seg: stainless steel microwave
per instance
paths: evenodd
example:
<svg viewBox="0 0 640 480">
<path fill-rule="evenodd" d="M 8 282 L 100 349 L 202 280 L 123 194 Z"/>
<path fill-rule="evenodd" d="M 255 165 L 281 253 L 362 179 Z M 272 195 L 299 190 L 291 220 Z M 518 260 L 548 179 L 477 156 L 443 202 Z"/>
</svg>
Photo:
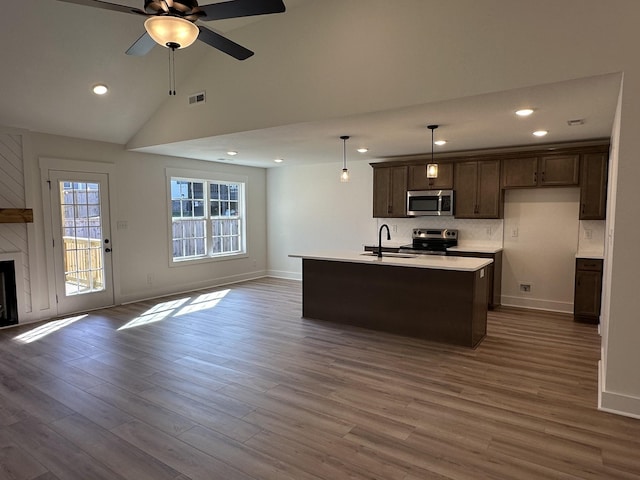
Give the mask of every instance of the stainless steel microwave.
<svg viewBox="0 0 640 480">
<path fill-rule="evenodd" d="M 454 201 L 454 190 L 426 190 L 422 191 L 407 191 L 407 216 L 449 216 L 453 215 Z"/>
</svg>

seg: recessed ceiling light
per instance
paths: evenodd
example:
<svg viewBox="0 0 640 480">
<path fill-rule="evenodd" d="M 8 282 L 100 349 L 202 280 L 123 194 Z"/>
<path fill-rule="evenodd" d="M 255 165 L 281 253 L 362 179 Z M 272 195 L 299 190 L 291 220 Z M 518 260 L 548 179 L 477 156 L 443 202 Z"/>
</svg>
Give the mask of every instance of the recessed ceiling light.
<svg viewBox="0 0 640 480">
<path fill-rule="evenodd" d="M 436 140 L 438 141 L 434 141 L 434 144 L 438 146 L 441 146 L 446 144 L 448 142 L 445 140 Z"/>
<path fill-rule="evenodd" d="M 104 95 L 108 92 L 108 88 L 106 85 L 102 84 L 97 84 L 92 87 L 93 94 L 94 93 L 97 95 Z"/>
<path fill-rule="evenodd" d="M 275 161 L 273 162 L 278 163 L 282 163 L 284 160 L 280 158 L 277 158 L 273 160 Z"/>
<path fill-rule="evenodd" d="M 523 117 L 530 116 L 534 111 L 533 109 L 529 108 L 523 108 L 525 109 L 520 109 L 515 112 L 516 114 L 517 115 Z"/>
<path fill-rule="evenodd" d="M 229 150 L 231 151 L 227 151 L 227 154 L 231 156 L 234 156 L 238 154 L 238 152 L 236 151 Z"/>
<path fill-rule="evenodd" d="M 361 153 L 365 153 L 368 152 L 368 148 L 362 147 L 357 149 L 357 152 Z"/>
<path fill-rule="evenodd" d="M 533 131 L 533 135 L 539 137 L 543 137 L 547 135 L 548 133 L 548 131 L 544 130 Z"/>
</svg>

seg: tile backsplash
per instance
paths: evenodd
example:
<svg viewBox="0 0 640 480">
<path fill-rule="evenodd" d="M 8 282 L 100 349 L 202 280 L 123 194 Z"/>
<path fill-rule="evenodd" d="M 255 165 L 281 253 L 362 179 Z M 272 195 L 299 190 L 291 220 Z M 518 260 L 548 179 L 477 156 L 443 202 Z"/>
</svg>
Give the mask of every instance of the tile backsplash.
<svg viewBox="0 0 640 480">
<path fill-rule="evenodd" d="M 388 225 L 391 231 L 391 241 L 383 243 L 390 245 L 400 245 L 412 243 L 412 232 L 413 228 L 446 228 L 459 230 L 458 245 L 463 246 L 492 247 L 501 247 L 503 242 L 503 219 L 457 219 L 453 217 L 426 217 L 377 219 L 377 228 L 384 224 Z M 377 244 L 377 231 L 372 237 L 372 244 Z"/>
</svg>

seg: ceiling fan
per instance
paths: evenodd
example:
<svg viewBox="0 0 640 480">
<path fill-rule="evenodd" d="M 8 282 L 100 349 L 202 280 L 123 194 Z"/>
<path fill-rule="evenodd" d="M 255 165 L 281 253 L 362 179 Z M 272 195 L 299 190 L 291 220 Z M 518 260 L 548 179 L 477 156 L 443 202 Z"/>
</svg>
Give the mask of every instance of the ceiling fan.
<svg viewBox="0 0 640 480">
<path fill-rule="evenodd" d="M 58 0 L 65 2 L 148 17 L 145 23 L 146 32 L 126 51 L 127 54 L 141 56 L 149 53 L 156 43 L 173 50 L 189 46 L 197 39 L 239 60 L 245 60 L 255 53 L 210 29 L 195 24 L 197 20 L 210 21 L 285 12 L 285 6 L 282 0 L 231 0 L 199 6 L 196 0 L 144 0 L 144 10 L 98 0 Z"/>
</svg>

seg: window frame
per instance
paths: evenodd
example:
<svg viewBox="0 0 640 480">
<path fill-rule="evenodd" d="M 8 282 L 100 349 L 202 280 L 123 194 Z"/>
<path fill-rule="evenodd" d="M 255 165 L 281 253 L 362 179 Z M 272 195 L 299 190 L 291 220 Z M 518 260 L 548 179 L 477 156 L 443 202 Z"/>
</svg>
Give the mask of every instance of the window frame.
<svg viewBox="0 0 640 480">
<path fill-rule="evenodd" d="M 190 265 L 244 258 L 248 258 L 247 247 L 247 193 L 248 177 L 226 173 L 166 168 L 166 188 L 168 229 L 167 230 L 168 259 L 170 267 Z M 206 248 L 203 255 L 181 258 L 173 258 L 173 222 L 174 224 L 171 184 L 172 180 L 204 183 L 204 217 L 194 217 L 204 220 Z M 214 183 L 229 184 L 238 184 L 238 211 L 240 235 L 240 252 L 233 252 L 212 254 L 213 233 L 212 222 L 216 217 L 212 217 L 210 210 L 211 203 L 209 186 Z"/>
</svg>

